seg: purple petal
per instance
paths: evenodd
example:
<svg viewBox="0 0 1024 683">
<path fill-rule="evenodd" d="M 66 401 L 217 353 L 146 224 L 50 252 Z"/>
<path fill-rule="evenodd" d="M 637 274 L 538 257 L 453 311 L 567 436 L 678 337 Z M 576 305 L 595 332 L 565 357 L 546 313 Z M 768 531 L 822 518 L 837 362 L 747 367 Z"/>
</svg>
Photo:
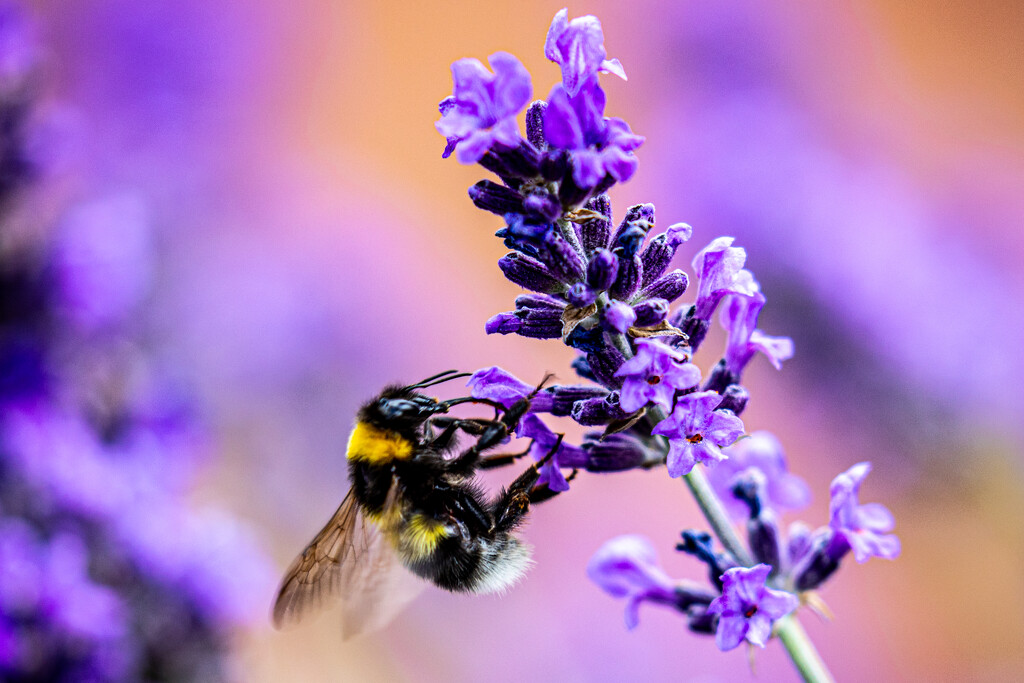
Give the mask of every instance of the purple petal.
<svg viewBox="0 0 1024 683">
<path fill-rule="evenodd" d="M 675 478 L 689 474 L 692 470 L 696 463 L 693 444 L 683 438 L 681 439 L 670 439 L 670 449 L 667 458 L 667 467 L 670 477 Z M 651 433 L 656 433 L 653 429 Z"/>
<path fill-rule="evenodd" d="M 642 594 L 636 594 L 629 597 L 626 604 L 624 614 L 624 621 L 627 629 L 632 630 L 639 624 L 639 607 L 644 597 Z"/>
<path fill-rule="evenodd" d="M 788 592 L 775 590 L 765 588 L 758 602 L 758 614 L 763 615 L 774 621 L 779 619 L 793 611 L 799 606 L 799 598 L 795 595 Z"/>
<path fill-rule="evenodd" d="M 471 132 L 464 139 L 460 140 L 456 149 L 456 157 L 459 163 L 466 165 L 473 164 L 480 160 L 490 148 L 493 141 L 492 132 L 488 129 L 479 129 Z"/>
<path fill-rule="evenodd" d="M 744 433 L 745 429 L 741 419 L 729 411 L 712 411 L 704 436 L 706 440 L 709 440 L 718 446 L 728 446 L 734 443 Z"/>
<path fill-rule="evenodd" d="M 792 339 L 785 337 L 771 337 L 756 329 L 751 333 L 750 342 L 751 348 L 764 354 L 775 369 L 781 370 L 782 362 L 793 357 L 795 350 Z"/>
<path fill-rule="evenodd" d="M 475 371 L 467 382 L 466 386 L 470 387 L 472 396 L 496 401 L 507 408 L 511 407 L 516 401 L 529 395 L 535 389 L 497 366 L 493 366 Z"/>
<path fill-rule="evenodd" d="M 575 110 L 570 103 L 568 94 L 560 84 L 554 87 L 548 97 L 548 105 L 544 112 L 544 133 L 545 139 L 551 146 L 563 149 L 579 149 L 585 146 L 583 132 L 580 121 Z"/>
<path fill-rule="evenodd" d="M 740 645 L 743 641 L 748 629 L 748 620 L 741 616 L 731 616 L 727 617 L 720 617 L 716 632 L 716 645 L 722 651 L 728 651 L 733 649 Z"/>
<path fill-rule="evenodd" d="M 748 642 L 763 648 L 771 634 L 772 620 L 759 612 L 746 621 L 748 626 L 745 638 Z"/>
<path fill-rule="evenodd" d="M 895 521 L 893 515 L 885 506 L 878 503 L 870 503 L 857 506 L 856 515 L 855 515 L 858 527 L 876 532 L 890 532 L 895 525 Z"/>
<path fill-rule="evenodd" d="M 739 567 L 728 570 L 723 576 L 723 593 L 733 592 L 745 605 L 757 605 L 762 595 L 767 578 L 771 571 L 771 566 L 764 564 L 759 564 L 750 568 L 743 568 Z"/>
<path fill-rule="evenodd" d="M 722 453 L 720 448 L 708 439 L 706 438 L 692 446 L 692 453 L 695 460 L 709 466 L 712 466 L 728 458 Z"/>
<path fill-rule="evenodd" d="M 624 80 L 628 80 L 625 71 L 617 57 L 609 60 L 604 60 L 601 64 L 600 70 L 606 73 L 610 73 L 619 77 Z"/>
<path fill-rule="evenodd" d="M 464 58 L 452 63 L 451 68 L 454 87 L 453 94 L 461 110 L 478 118 L 483 119 L 490 117 L 490 94 L 487 86 L 493 82 L 493 76 L 479 60 L 474 58 Z"/>
<path fill-rule="evenodd" d="M 514 56 L 505 52 L 496 52 L 489 57 L 488 61 L 495 75 L 493 113 L 498 120 L 516 116 L 531 100 L 533 91 L 530 74 L 519 60 Z"/>
</svg>

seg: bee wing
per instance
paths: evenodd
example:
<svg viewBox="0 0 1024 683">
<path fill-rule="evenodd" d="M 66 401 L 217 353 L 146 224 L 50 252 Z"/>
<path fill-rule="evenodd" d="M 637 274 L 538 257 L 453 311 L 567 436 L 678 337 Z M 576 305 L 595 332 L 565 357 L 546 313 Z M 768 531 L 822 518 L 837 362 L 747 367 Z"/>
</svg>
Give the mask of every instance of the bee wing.
<svg viewBox="0 0 1024 683">
<path fill-rule="evenodd" d="M 282 583 L 272 614 L 273 624 L 278 628 L 296 623 L 303 615 L 334 599 L 343 600 L 343 638 L 384 626 L 422 590 L 423 584 L 404 568 L 390 544 L 382 536 L 378 527 L 364 519 L 351 490 L 331 519 L 290 567 Z M 385 504 L 385 510 L 390 512 L 398 503 L 398 484 L 394 481 Z"/>
<path fill-rule="evenodd" d="M 391 543 L 384 539 L 375 525 L 369 525 L 375 540 L 370 544 L 357 576 L 353 576 L 350 584 L 344 592 L 342 632 L 344 640 L 361 633 L 379 629 L 388 623 L 412 600 L 422 591 L 424 584 L 403 566 Z M 397 518 L 401 516 L 398 481 L 394 478 L 383 507 L 385 518 Z"/>
<path fill-rule="evenodd" d="M 379 540 L 379 536 L 370 529 L 360 514 L 357 501 L 351 490 L 332 517 L 307 547 L 294 561 L 283 579 L 272 613 L 273 624 L 278 628 L 295 623 L 305 614 L 333 599 L 354 591 L 364 572 L 361 560 Z"/>
</svg>

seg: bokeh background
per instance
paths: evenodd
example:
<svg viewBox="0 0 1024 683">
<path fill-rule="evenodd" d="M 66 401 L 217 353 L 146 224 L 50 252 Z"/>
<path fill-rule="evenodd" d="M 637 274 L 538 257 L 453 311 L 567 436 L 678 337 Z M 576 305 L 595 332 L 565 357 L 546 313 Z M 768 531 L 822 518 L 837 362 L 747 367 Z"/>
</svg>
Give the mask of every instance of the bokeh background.
<svg viewBox="0 0 1024 683">
<path fill-rule="evenodd" d="M 442 158 L 435 104 L 450 92 L 449 62 L 505 50 L 518 55 L 533 75 L 535 97 L 544 97 L 560 75 L 542 52 L 546 29 L 561 4 L 526 0 L 512 4 L 208 0 L 38 0 L 28 4 L 43 46 L 46 109 L 57 132 L 60 195 L 73 204 L 98 196 L 122 203 L 112 226 L 146 220 L 152 268 L 133 338 L 193 396 L 209 437 L 208 453 L 188 487 L 188 505 L 222 510 L 257 539 L 223 568 L 227 579 L 266 566 L 245 582 L 249 611 L 229 637 L 236 678 L 249 681 L 742 680 L 749 677 L 746 657 L 689 634 L 673 614 L 645 608 L 639 629 L 625 632 L 619 603 L 585 580 L 585 562 L 607 538 L 641 532 L 654 540 L 670 575 L 700 579 L 701 566 L 671 551 L 679 530 L 702 523 L 683 486 L 659 472 L 580 476 L 570 493 L 535 510 L 526 532 L 538 564 L 524 583 L 503 597 L 468 598 L 429 588 L 384 631 L 342 644 L 336 609 L 282 633 L 271 630 L 266 617 L 277 576 L 335 508 L 346 489 L 343 448 L 356 406 L 387 382 L 413 380 L 444 369 L 501 365 L 527 379 L 551 370 L 569 381 L 571 352 L 556 343 L 484 335 L 483 320 L 509 307 L 517 289 L 497 272 L 496 218 L 473 208 L 465 191 L 482 173 Z M 774 430 L 816 496 L 803 518 L 816 525 L 827 520 L 827 485 L 834 475 L 864 458 L 875 462 L 861 499 L 886 503 L 896 515 L 904 555 L 896 562 L 849 563 L 822 593 L 837 617 L 831 624 L 805 615 L 807 629 L 840 680 L 1008 680 L 1024 672 L 1024 455 L 1021 448 L 1024 387 L 1024 9 L 1014 2 L 635 2 L 570 5 L 570 16 L 594 13 L 602 20 L 609 55 L 621 59 L 630 81 L 605 78 L 610 112 L 647 137 L 635 179 L 611 193 L 618 217 L 630 203 L 655 202 L 661 225 L 686 220 L 696 235 L 678 265 L 717 235 L 735 235 L 769 300 L 761 327 L 794 338 L 798 355 L 779 374 L 759 359 L 749 371 L 748 428 Z M 758 680 L 787 680 L 795 676 L 776 642 L 757 656 Z M 133 229 L 112 227 L 108 240 L 121 245 Z"/>
</svg>

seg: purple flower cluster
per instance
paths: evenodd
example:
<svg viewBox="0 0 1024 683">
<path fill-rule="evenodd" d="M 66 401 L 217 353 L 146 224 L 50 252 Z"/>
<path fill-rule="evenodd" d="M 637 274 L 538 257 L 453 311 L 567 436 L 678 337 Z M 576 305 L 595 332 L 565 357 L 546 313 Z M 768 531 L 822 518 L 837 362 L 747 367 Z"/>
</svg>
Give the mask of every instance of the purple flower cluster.
<svg viewBox="0 0 1024 683">
<path fill-rule="evenodd" d="M 0 242 L 16 247 L 0 252 L 0 614 L 0 680 L 16 680 L 223 680 L 227 673 L 229 628 L 254 617 L 251 596 L 267 589 L 270 568 L 245 529 L 224 513 L 195 511 L 187 502 L 187 490 L 206 441 L 188 400 L 161 378 L 164 374 L 128 333 L 140 330 L 140 305 L 147 293 L 152 271 L 151 236 L 143 202 L 127 196 L 80 203 L 53 226 L 41 224 L 16 234 L 12 207 L 31 198 L 20 190 L 46 171 L 27 152 L 35 76 L 31 27 L 16 7 L 0 5 L 0 191 Z"/>
<path fill-rule="evenodd" d="M 506 215 L 509 235 L 516 240 L 518 232 L 542 232 L 536 221 L 554 221 L 565 211 L 578 208 L 590 197 L 632 177 L 638 164 L 633 153 L 643 142 L 622 119 L 605 117 L 605 96 L 597 75 L 602 72 L 626 77 L 618 60 L 607 60 L 600 23 L 592 15 L 568 21 L 567 9 L 556 14 L 545 43 L 545 54 L 562 68 L 563 82 L 555 85 L 546 101 L 535 101 L 528 109 L 526 138 L 520 134 L 516 118 L 527 106 L 533 91 L 530 75 L 516 57 L 499 51 L 488 59 L 493 71 L 488 71 L 478 59 L 463 59 L 452 64 L 453 94 L 438 104 L 442 116 L 435 127 L 447 140 L 444 158 L 455 152 L 460 163 L 479 163 L 500 176 L 505 186 L 484 182 L 470 191 L 475 203 L 483 208 L 530 219 L 524 227 L 520 219 Z"/>
<path fill-rule="evenodd" d="M 633 152 L 642 142 L 622 120 L 605 117 L 605 94 L 599 83 L 600 72 L 626 77 L 621 64 L 607 56 L 600 22 L 590 15 L 569 21 L 567 9 L 556 14 L 546 38 L 545 55 L 561 67 L 562 81 L 526 111 L 526 137 L 520 135 L 514 119 L 529 98 L 530 78 L 515 59 L 501 52 L 491 57 L 493 75 L 472 59 L 453 64 L 455 94 L 443 102 L 439 129 L 464 163 L 477 161 L 501 181 L 481 180 L 468 191 L 475 206 L 503 217 L 504 225 L 496 232 L 510 251 L 497 264 L 507 279 L 528 291 L 516 298 L 514 310 L 498 313 L 485 323 L 486 332 L 560 341 L 578 351 L 572 368 L 586 382 L 537 388 L 496 367 L 481 369 L 470 378 L 471 395 L 509 407 L 527 397 L 531 402 L 515 433 L 531 442 L 525 453 L 542 462 L 540 484 L 549 495 L 566 491 L 579 471 L 610 472 L 665 465 L 670 477 L 688 477 L 695 488 L 706 465 L 710 486 L 734 519 L 745 524 L 749 549 L 715 551 L 710 534 L 687 530 L 677 548 L 707 565 L 711 588 L 671 580 L 658 568 L 651 543 L 633 536 L 612 540 L 595 555 L 588 570 L 590 577 L 612 595 L 627 598 L 626 624 L 635 627 L 641 602 L 659 603 L 685 613 L 694 632 L 715 633 L 718 646 L 727 651 L 745 641 L 764 647 L 776 622 L 801 604 L 798 595 L 821 586 L 851 549 L 859 562 L 871 556 L 893 558 L 900 552 L 890 513 L 881 505 L 860 505 L 856 496 L 869 465 L 857 465 L 833 482 L 831 523 L 815 531 L 795 523 L 785 539 L 778 528 L 778 512 L 803 508 L 810 500 L 807 485 L 789 471 L 778 439 L 764 431 L 747 436 L 741 416 L 750 397 L 742 382 L 745 369 L 759 352 L 777 369 L 795 353 L 790 338 L 769 336 L 757 326 L 766 298 L 746 263 L 746 252 L 729 237 L 718 237 L 691 259 L 697 290 L 691 303 L 675 304 L 688 290 L 689 275 L 671 267 L 679 248 L 692 237 L 692 228 L 683 222 L 657 232 L 654 204 L 631 205 L 616 224 L 606 189 L 633 176 L 637 162 Z M 693 361 L 716 315 L 728 338 L 718 362 L 705 374 Z M 578 446 L 570 443 L 549 426 L 548 418 L 565 418 L 592 429 Z"/>
<path fill-rule="evenodd" d="M 628 536 L 610 540 L 593 556 L 588 571 L 592 580 L 614 597 L 627 597 L 626 620 L 629 629 L 637 625 L 639 603 L 646 602 L 672 607 L 686 615 L 690 629 L 699 633 L 714 633 L 720 650 L 732 650 L 744 640 L 764 648 L 775 622 L 798 608 L 801 594 L 819 588 L 838 567 L 842 558 L 853 548 L 858 563 L 874 556 L 895 560 L 901 550 L 898 538 L 890 533 L 894 522 L 887 508 L 878 504 L 860 505 L 856 494 L 870 467 L 863 462 L 836 477 L 831 486 L 831 523 L 813 532 L 801 523 L 793 523 L 786 540 L 779 530 L 775 511 L 768 505 L 769 475 L 755 463 L 731 479 L 736 497 L 746 502 L 749 518 L 747 525 L 748 543 L 757 565 L 746 569 L 726 553 L 713 551 L 710 535 L 687 530 L 677 548 L 707 564 L 713 589 L 668 579 L 658 565 L 652 544 L 642 537 Z M 768 468 L 776 484 L 790 476 L 773 461 Z M 798 498 L 806 497 L 806 489 L 788 482 L 788 496 L 799 490 Z M 764 459 L 748 458 L 748 462 L 764 463 Z"/>
</svg>

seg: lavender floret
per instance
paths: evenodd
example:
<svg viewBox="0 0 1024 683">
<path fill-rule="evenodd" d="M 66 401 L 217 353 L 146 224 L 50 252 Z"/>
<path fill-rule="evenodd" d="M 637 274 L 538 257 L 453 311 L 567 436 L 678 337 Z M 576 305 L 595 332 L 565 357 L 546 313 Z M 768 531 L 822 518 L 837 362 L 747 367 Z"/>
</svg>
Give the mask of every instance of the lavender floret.
<svg viewBox="0 0 1024 683">
<path fill-rule="evenodd" d="M 727 651 L 735 648 L 744 640 L 763 648 L 770 636 L 773 623 L 795 610 L 799 603 L 798 598 L 792 594 L 767 588 L 765 584 L 771 569 L 768 565 L 761 564 L 749 569 L 739 567 L 728 570 L 723 577 L 723 594 L 708 606 L 708 613 L 720 615 L 716 633 L 716 644 L 720 650 Z"/>
<path fill-rule="evenodd" d="M 487 59 L 494 73 L 487 70 L 479 60 L 470 58 L 458 60 L 451 67 L 454 88 L 452 100 L 441 102 L 442 118 L 435 124 L 437 129 L 448 141 L 445 157 L 454 149 L 459 162 L 465 164 L 476 163 L 495 145 L 505 148 L 517 148 L 521 139 L 515 118 L 531 99 L 532 87 L 529 74 L 517 58 L 507 53 L 497 52 Z"/>
</svg>

